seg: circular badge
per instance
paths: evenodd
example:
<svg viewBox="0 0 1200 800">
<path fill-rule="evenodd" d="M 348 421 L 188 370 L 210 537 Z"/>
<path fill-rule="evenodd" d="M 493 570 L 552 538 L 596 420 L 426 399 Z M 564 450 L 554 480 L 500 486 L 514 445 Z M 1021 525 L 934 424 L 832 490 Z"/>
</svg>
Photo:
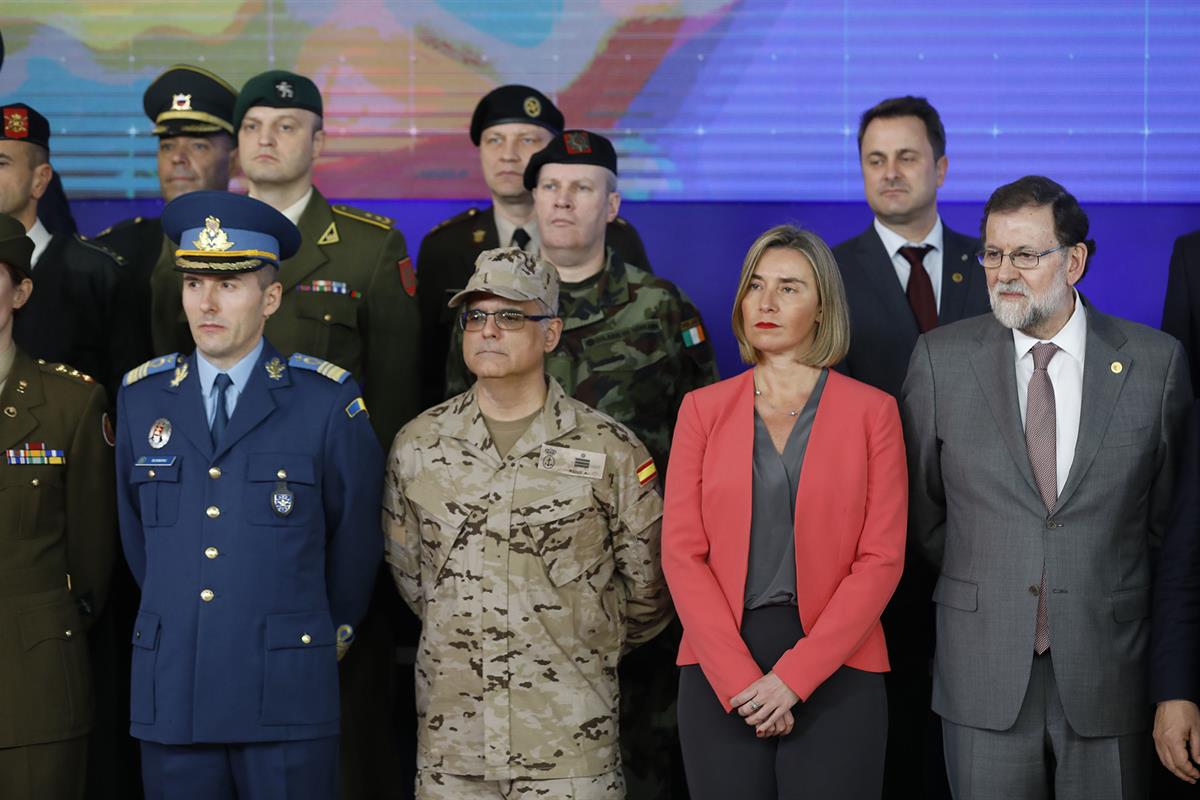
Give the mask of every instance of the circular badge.
<svg viewBox="0 0 1200 800">
<path fill-rule="evenodd" d="M 169 442 L 172 431 L 172 426 L 169 420 L 165 418 L 159 418 L 153 424 L 148 435 L 148 442 L 152 448 L 159 449 L 163 447 Z"/>
<path fill-rule="evenodd" d="M 556 462 L 555 455 L 551 452 L 547 452 L 542 456 L 541 463 L 541 468 L 549 471 L 554 469 Z"/>
<path fill-rule="evenodd" d="M 527 115 L 527 116 L 535 118 L 540 117 L 542 110 L 542 106 L 538 98 L 531 96 L 524 100 L 524 109 Z"/>
</svg>

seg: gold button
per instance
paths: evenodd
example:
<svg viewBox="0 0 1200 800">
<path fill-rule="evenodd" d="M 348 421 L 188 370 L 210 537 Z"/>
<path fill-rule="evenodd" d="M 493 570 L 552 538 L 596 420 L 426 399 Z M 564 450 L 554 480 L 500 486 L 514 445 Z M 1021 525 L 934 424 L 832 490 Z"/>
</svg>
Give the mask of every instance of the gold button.
<svg viewBox="0 0 1200 800">
<path fill-rule="evenodd" d="M 287 472 L 283 469 L 279 469 L 276 474 L 278 479 L 283 480 L 287 478 Z"/>
<path fill-rule="evenodd" d="M 11 418 L 15 418 L 17 416 L 17 412 L 16 408 L 12 406 L 9 406 L 4 408 L 4 413 L 7 417 Z"/>
<path fill-rule="evenodd" d="M 308 633 L 304 633 L 300 638 L 301 642 L 306 645 L 311 643 L 312 637 Z"/>
<path fill-rule="evenodd" d="M 37 478 L 35 478 L 31 480 L 31 486 L 36 487 L 40 486 L 40 480 Z"/>
<path fill-rule="evenodd" d="M 210 478 L 216 480 L 222 476 L 222 472 L 219 467 L 213 466 L 208 470 L 208 474 Z"/>
<path fill-rule="evenodd" d="M 210 602 L 214 599 L 215 593 L 210 589 L 205 589 L 200 592 L 200 598 L 205 602 Z"/>
<path fill-rule="evenodd" d="M 1118 361 L 1113 361 L 1110 366 L 1111 372 L 1114 374 L 1119 374 L 1123 371 L 1123 367 L 1122 363 Z"/>
<path fill-rule="evenodd" d="M 331 314 L 327 313 L 323 315 L 323 320 L 326 322 L 331 322 L 333 318 Z"/>
<path fill-rule="evenodd" d="M 218 557 L 219 553 L 218 548 L 210 546 L 206 548 L 204 552 L 205 556 L 209 559 L 214 559 Z"/>
<path fill-rule="evenodd" d="M 217 506 L 210 506 L 206 509 L 206 513 L 208 517 L 214 519 L 220 516 L 221 512 Z"/>
<path fill-rule="evenodd" d="M 149 478 L 155 478 L 156 476 L 156 471 L 152 469 L 150 471 L 149 469 L 147 474 Z"/>
<path fill-rule="evenodd" d="M 962 283 L 964 279 L 963 273 L 955 272 L 951 276 L 954 283 Z"/>
<path fill-rule="evenodd" d="M 64 637 L 68 639 L 72 638 L 74 632 L 70 629 L 68 629 L 64 631 Z"/>
</svg>

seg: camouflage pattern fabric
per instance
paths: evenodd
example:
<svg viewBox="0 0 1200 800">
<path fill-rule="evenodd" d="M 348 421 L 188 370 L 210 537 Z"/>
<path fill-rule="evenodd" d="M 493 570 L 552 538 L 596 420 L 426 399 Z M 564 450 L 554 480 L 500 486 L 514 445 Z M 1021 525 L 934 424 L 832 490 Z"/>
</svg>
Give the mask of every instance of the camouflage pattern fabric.
<svg viewBox="0 0 1200 800">
<path fill-rule="evenodd" d="M 424 623 L 416 663 L 419 770 L 498 781 L 596 776 L 619 768 L 617 665 L 623 651 L 652 638 L 667 624 L 672 614 L 660 562 L 661 497 L 646 449 L 626 427 L 570 398 L 553 379 L 542 411 L 503 460 L 491 441 L 473 390 L 422 413 L 400 431 L 389 456 L 382 521 L 388 533 L 387 559 L 401 593 Z"/>
<path fill-rule="evenodd" d="M 416 800 L 548 800 L 623 800 L 625 796 L 622 770 L 615 770 L 601 775 L 579 778 L 549 779 L 525 779 L 490 781 L 479 777 L 459 776 L 433 771 L 422 771 L 418 773 L 416 787 Z"/>
<path fill-rule="evenodd" d="M 698 310 L 681 290 L 667 280 L 624 263 L 610 247 L 606 268 L 593 278 L 579 284 L 561 284 L 558 311 L 564 322 L 563 336 L 556 350 L 545 358 L 546 372 L 560 383 L 567 394 L 627 425 L 648 448 L 664 475 L 677 411 L 686 393 L 719 380 L 716 361 Z M 458 331 L 447 362 L 447 383 L 451 392 L 462 392 L 473 381 L 462 360 L 462 334 Z"/>
</svg>

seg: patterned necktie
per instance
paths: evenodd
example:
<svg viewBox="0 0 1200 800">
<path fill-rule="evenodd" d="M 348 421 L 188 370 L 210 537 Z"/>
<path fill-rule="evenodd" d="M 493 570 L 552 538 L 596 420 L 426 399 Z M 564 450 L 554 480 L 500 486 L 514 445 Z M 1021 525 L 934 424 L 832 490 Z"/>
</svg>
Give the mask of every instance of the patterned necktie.
<svg viewBox="0 0 1200 800">
<path fill-rule="evenodd" d="M 905 246 L 900 248 L 899 253 L 909 262 L 911 269 L 906 291 L 907 298 L 921 333 L 926 332 L 938 326 L 937 307 L 931 280 L 923 265 L 923 259 L 926 253 L 934 248 L 930 245 L 923 246 Z"/>
<path fill-rule="evenodd" d="M 1025 429 L 1028 454 L 1037 487 L 1049 514 L 1053 513 L 1057 503 L 1056 410 L 1054 389 L 1047 370 L 1050 361 L 1060 349 L 1052 343 L 1042 341 L 1032 348 L 1034 371 L 1028 386 Z M 1043 563 L 1036 616 L 1035 641 L 1035 653 L 1041 655 L 1050 648 L 1049 627 L 1045 596 L 1046 592 L 1045 567 Z"/>
<path fill-rule="evenodd" d="M 221 372 L 215 377 L 212 391 L 215 408 L 215 413 L 212 424 L 211 432 L 213 447 L 216 448 L 227 426 L 229 419 L 226 400 L 226 390 L 232 385 L 232 381 L 228 374 Z"/>
<path fill-rule="evenodd" d="M 514 232 L 511 239 L 511 246 L 514 246 L 524 250 L 531 239 L 530 234 L 524 230 L 524 228 L 518 227 Z"/>
</svg>

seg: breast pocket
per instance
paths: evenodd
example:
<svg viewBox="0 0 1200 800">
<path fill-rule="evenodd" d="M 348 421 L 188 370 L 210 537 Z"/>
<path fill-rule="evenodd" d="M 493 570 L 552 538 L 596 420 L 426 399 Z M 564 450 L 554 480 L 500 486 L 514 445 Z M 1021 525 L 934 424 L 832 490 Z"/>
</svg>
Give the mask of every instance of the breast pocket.
<svg viewBox="0 0 1200 800">
<path fill-rule="evenodd" d="M 0 515 L 6 520 L 0 527 L 0 539 L 28 539 L 60 531 L 64 529 L 63 475 L 64 465 L 6 465 L 0 469 Z"/>
<path fill-rule="evenodd" d="M 612 572 L 611 546 L 607 523 L 601 515 L 589 486 L 580 485 L 514 510 L 514 529 L 527 536 L 540 556 L 551 583 L 557 587 L 564 587 L 580 579 L 593 580 L 598 587 L 607 584 Z"/>
<path fill-rule="evenodd" d="M 136 459 L 130 474 L 130 483 L 137 488 L 142 523 L 143 527 L 157 527 L 174 525 L 178 519 L 181 489 L 180 482 L 181 460 L 180 456 L 143 456 Z"/>
<path fill-rule="evenodd" d="M 457 551 L 462 570 L 478 575 L 482 570 L 482 542 L 469 536 L 466 525 L 470 517 L 469 510 L 435 484 L 422 481 L 414 484 L 407 490 L 407 496 L 420 510 L 421 540 L 421 581 L 424 588 L 433 589 L 443 580 L 454 575 L 450 556 Z"/>
<path fill-rule="evenodd" d="M 80 628 L 78 614 L 74 602 L 68 598 L 62 601 L 20 612 L 17 618 L 22 652 L 14 655 L 20 662 L 27 678 L 23 691 L 9 697 L 12 702 L 7 710 L 14 713 L 18 719 L 36 720 L 48 729 L 63 730 L 85 723 L 91 716 L 91 685 L 86 638 Z"/>
<path fill-rule="evenodd" d="M 246 518 L 251 524 L 269 526 L 304 526 L 313 522 L 321 505 L 318 486 L 316 485 L 313 459 L 309 455 L 280 453 L 249 454 L 247 468 L 247 484 L 244 503 Z"/>
<path fill-rule="evenodd" d="M 295 345 L 292 349 L 316 355 L 353 371 L 362 359 L 361 335 L 358 320 L 358 307 L 361 299 L 342 294 L 293 290 L 289 295 L 296 308 L 296 317 L 300 320 L 299 331 L 282 331 L 281 349 L 287 344 Z M 277 332 L 268 320 L 267 336 L 276 341 Z"/>
</svg>

